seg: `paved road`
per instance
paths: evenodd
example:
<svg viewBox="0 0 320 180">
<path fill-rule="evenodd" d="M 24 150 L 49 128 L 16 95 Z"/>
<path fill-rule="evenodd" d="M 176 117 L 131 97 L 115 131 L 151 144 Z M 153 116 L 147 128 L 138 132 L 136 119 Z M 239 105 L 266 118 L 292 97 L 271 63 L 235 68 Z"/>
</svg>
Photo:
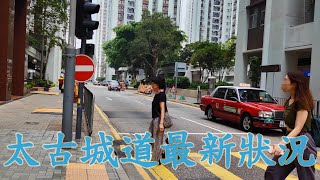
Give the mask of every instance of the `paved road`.
<svg viewBox="0 0 320 180">
<path fill-rule="evenodd" d="M 200 163 L 197 152 L 202 149 L 203 141 L 200 139 L 205 136 L 207 132 L 216 133 L 229 133 L 233 134 L 232 141 L 236 143 L 237 147 L 233 148 L 233 152 L 239 152 L 239 148 L 241 137 L 245 137 L 248 135 L 240 130 L 237 125 L 224 122 L 223 120 L 218 120 L 214 122 L 207 120 L 202 111 L 198 108 L 193 107 L 176 103 L 168 102 L 168 106 L 169 112 L 174 122 L 174 126 L 168 131 L 173 131 L 186 130 L 189 134 L 188 141 L 193 142 L 195 146 L 192 150 L 190 157 L 198 162 L 196 166 L 189 168 L 183 165 L 176 170 L 173 170 L 170 165 L 163 166 L 170 171 L 164 171 L 179 179 L 229 179 L 233 178 L 238 179 L 263 179 L 266 165 L 262 163 L 256 165 L 249 169 L 246 166 L 238 167 L 239 158 L 237 153 L 231 155 L 231 167 L 228 169 L 225 168 L 224 158 L 215 166 L 209 167 L 204 163 Z M 88 86 L 95 95 L 96 102 L 106 114 L 110 120 L 120 133 L 122 135 L 129 135 L 133 133 L 142 133 L 147 131 L 151 120 L 151 104 L 152 98 L 136 94 L 133 92 L 110 92 L 104 87 L 98 87 Z M 280 141 L 281 131 L 272 130 L 263 132 L 264 137 L 270 139 L 274 144 Z M 294 170 L 289 178 L 297 179 L 296 171 Z M 317 166 L 317 178 L 320 179 L 320 166 Z"/>
</svg>

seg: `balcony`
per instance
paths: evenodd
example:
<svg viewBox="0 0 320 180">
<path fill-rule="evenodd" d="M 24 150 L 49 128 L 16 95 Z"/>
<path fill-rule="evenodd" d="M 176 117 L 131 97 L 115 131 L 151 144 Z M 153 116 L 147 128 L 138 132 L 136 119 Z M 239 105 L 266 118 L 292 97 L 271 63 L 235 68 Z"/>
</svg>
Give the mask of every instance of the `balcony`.
<svg viewBox="0 0 320 180">
<path fill-rule="evenodd" d="M 285 48 L 288 49 L 301 49 L 310 48 L 312 45 L 313 25 L 314 27 L 313 23 L 306 23 L 308 24 L 297 25 L 299 26 L 288 27 L 286 33 L 286 41 Z"/>
</svg>

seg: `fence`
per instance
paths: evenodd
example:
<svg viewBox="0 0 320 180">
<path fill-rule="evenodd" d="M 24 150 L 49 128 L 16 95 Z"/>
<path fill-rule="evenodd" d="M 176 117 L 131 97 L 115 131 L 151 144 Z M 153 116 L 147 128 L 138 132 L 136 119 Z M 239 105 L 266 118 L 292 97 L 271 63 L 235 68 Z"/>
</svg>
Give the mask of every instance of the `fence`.
<svg viewBox="0 0 320 180">
<path fill-rule="evenodd" d="M 92 133 L 93 122 L 94 108 L 94 103 L 95 101 L 94 96 L 90 90 L 85 87 L 84 88 L 84 95 L 83 102 L 85 118 L 87 126 L 87 129 L 88 131 L 90 137 Z"/>
<path fill-rule="evenodd" d="M 313 115 L 319 117 L 320 117 L 320 101 L 314 101 L 315 106 L 313 110 Z M 287 98 L 282 98 L 274 97 L 275 100 L 277 100 L 278 104 L 283 105 L 284 105 L 287 100 Z"/>
</svg>

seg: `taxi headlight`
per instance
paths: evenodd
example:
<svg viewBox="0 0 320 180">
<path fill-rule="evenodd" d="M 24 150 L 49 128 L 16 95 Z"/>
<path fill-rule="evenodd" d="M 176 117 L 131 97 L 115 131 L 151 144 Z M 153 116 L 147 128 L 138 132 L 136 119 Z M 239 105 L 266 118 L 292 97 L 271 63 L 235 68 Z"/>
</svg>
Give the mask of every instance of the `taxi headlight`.
<svg viewBox="0 0 320 180">
<path fill-rule="evenodd" d="M 260 111 L 259 113 L 259 117 L 266 118 L 272 118 L 273 116 L 273 112 L 265 111 Z"/>
</svg>

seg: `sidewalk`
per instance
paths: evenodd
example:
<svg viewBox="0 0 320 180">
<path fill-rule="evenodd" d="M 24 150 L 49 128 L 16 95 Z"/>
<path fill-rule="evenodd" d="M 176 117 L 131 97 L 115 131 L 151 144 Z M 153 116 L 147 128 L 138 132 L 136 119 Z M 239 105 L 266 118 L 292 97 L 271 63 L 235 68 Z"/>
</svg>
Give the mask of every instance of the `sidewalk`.
<svg viewBox="0 0 320 180">
<path fill-rule="evenodd" d="M 90 166 L 80 163 L 79 158 L 83 156 L 84 152 L 80 149 L 84 144 L 84 131 L 82 134 L 82 138 L 76 149 L 70 150 L 72 156 L 67 167 L 57 167 L 53 168 L 48 153 L 53 151 L 48 151 L 42 148 L 43 144 L 55 143 L 57 139 L 57 132 L 61 131 L 63 94 L 55 95 L 35 94 L 6 104 L 0 105 L 0 164 L 0 179 L 78 179 L 110 179 L 114 180 L 119 179 L 130 179 L 121 165 L 120 169 L 114 169 L 109 163 L 98 165 Z M 27 149 L 28 154 L 42 165 L 38 167 L 31 167 L 27 166 L 26 162 L 20 166 L 15 163 L 8 167 L 2 165 L 13 155 L 13 151 L 6 149 L 8 144 L 14 144 L 16 140 L 15 135 L 18 132 L 24 135 L 23 143 L 29 141 L 34 143 L 34 147 Z M 96 109 L 95 110 L 93 125 L 92 143 L 100 142 L 98 136 L 98 131 L 103 131 L 110 136 L 113 132 Z M 76 108 L 74 108 L 73 132 L 75 132 L 75 126 Z M 53 90 L 57 92 L 57 88 Z M 86 122 L 83 119 L 83 124 Z M 75 138 L 75 133 L 72 137 Z"/>
</svg>

